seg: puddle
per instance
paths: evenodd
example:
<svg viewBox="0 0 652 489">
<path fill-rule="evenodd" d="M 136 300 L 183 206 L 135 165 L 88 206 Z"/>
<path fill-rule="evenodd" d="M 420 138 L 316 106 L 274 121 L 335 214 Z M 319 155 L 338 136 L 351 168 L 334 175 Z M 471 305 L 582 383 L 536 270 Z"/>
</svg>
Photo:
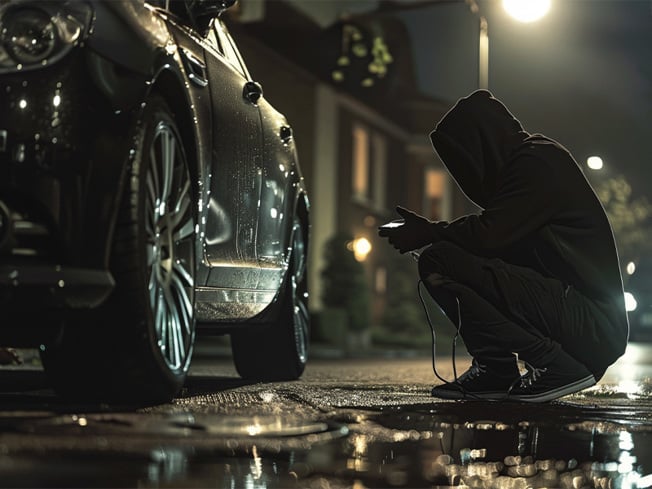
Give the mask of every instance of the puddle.
<svg viewBox="0 0 652 489">
<path fill-rule="evenodd" d="M 502 405 L 497 418 L 495 406 L 482 403 L 450 403 L 412 408 L 409 413 L 395 407 L 374 412 L 340 411 L 334 420 L 297 419 L 292 422 L 277 416 L 248 417 L 180 414 L 161 416 L 149 421 L 135 415 L 100 414 L 25 419 L 17 433 L 0 436 L 0 487 L 180 487 L 313 488 L 317 489 L 389 487 L 451 487 L 489 489 L 563 488 L 638 489 L 652 487 L 652 424 L 638 420 L 635 410 L 609 413 L 563 404 L 533 406 L 516 404 Z"/>
</svg>

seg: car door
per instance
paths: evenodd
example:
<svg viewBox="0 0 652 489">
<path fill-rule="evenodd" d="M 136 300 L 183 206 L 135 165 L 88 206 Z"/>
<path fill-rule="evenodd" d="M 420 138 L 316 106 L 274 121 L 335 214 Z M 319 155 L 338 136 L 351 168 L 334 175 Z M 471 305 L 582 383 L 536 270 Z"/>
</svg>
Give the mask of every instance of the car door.
<svg viewBox="0 0 652 489">
<path fill-rule="evenodd" d="M 240 288 L 255 288 L 258 275 L 258 262 L 255 245 L 258 226 L 258 210 L 262 178 L 261 163 L 262 138 L 260 114 L 256 103 L 260 95 L 258 86 L 250 81 L 245 67 L 229 42 L 224 25 L 216 18 L 205 40 L 205 56 L 208 75 L 213 121 L 212 161 L 210 191 L 205 227 L 205 256 L 211 268 L 207 285 L 217 287 Z"/>
<path fill-rule="evenodd" d="M 289 240 L 288 231 L 291 227 L 287 222 L 293 218 L 292 206 L 294 202 L 292 183 L 298 181 L 299 177 L 296 173 L 295 159 L 296 155 L 293 139 L 292 130 L 284 116 L 275 110 L 273 106 L 264 99 L 259 103 L 263 124 L 264 149 L 263 154 L 263 179 L 261 191 L 261 203 L 259 215 L 259 226 L 257 246 L 259 261 L 269 268 L 283 267 L 285 258 L 284 254 Z"/>
</svg>

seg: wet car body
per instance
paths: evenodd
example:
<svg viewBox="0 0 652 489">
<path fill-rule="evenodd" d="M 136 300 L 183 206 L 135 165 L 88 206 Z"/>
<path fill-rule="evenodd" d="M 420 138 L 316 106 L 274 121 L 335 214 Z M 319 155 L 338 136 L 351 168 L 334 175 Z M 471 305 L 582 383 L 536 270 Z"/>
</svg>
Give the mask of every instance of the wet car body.
<svg viewBox="0 0 652 489">
<path fill-rule="evenodd" d="M 307 332 L 305 273 L 309 206 L 288 122 L 263 98 L 262 87 L 252 79 L 219 15 L 234 2 L 228 0 L 147 3 L 140 1 L 37 2 L 22 0 L 0 4 L 0 30 L 5 48 L 0 50 L 0 301 L 8 313 L 0 335 L 4 342 L 43 345 L 42 350 L 65 350 L 68 354 L 96 345 L 107 323 L 84 340 L 65 340 L 100 315 L 118 309 L 126 316 L 145 315 L 142 334 L 152 337 L 143 348 L 167 382 L 172 369 L 175 384 L 152 397 L 166 397 L 179 388 L 190 358 L 196 323 L 201 331 L 233 334 L 236 365 L 244 376 L 267 376 L 266 363 L 278 361 L 265 349 L 290 342 L 296 366 L 279 370 L 271 377 L 294 377 L 303 370 Z M 148 309 L 113 300 L 119 288 L 129 289 L 150 299 Z M 114 263 L 137 257 L 145 276 L 130 276 Z M 75 367 L 61 358 L 49 361 L 55 382 L 61 369 L 68 375 Z M 105 352 L 101 370 L 122 371 L 112 363 L 113 353 Z M 127 258 L 114 258 L 124 241 L 130 242 Z M 126 373 L 102 373 L 108 382 Z M 128 231 L 120 230 L 121 220 L 131 219 Z M 65 381 L 61 391 L 76 391 Z M 44 318 L 51 318 L 52 326 L 43 327 Z M 303 317 L 289 318 L 293 310 Z M 260 326 L 254 336 L 250 326 Z"/>
</svg>

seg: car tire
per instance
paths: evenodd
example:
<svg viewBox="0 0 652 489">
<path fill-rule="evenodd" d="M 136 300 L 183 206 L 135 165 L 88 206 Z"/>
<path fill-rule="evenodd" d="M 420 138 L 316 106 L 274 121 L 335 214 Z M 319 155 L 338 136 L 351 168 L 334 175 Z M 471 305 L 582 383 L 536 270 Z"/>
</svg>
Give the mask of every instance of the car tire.
<svg viewBox="0 0 652 489">
<path fill-rule="evenodd" d="M 273 381 L 294 380 L 301 376 L 305 368 L 308 354 L 310 319 L 308 310 L 307 273 L 306 259 L 307 255 L 307 238 L 304 225 L 295 217 L 292 236 L 292 247 L 285 284 L 281 297 L 280 312 L 277 323 L 266 327 L 253 328 L 231 334 L 231 344 L 236 370 L 244 379 Z"/>
<path fill-rule="evenodd" d="M 57 392 L 68 397 L 106 401 L 157 402 L 170 400 L 182 387 L 190 364 L 195 334 L 194 301 L 196 207 L 193 203 L 193 187 L 182 141 L 171 110 L 162 98 L 154 95 L 146 104 L 141 120 L 135 131 L 134 146 L 115 227 L 111 256 L 111 271 L 117 284 L 111 296 L 101 308 L 67 319 L 57 339 L 41 348 L 44 367 Z"/>
</svg>

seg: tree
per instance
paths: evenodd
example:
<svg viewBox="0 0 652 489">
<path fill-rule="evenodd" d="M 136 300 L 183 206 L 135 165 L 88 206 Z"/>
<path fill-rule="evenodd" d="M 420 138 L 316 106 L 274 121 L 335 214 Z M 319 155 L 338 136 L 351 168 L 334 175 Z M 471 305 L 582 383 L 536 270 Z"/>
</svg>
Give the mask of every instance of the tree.
<svg viewBox="0 0 652 489">
<path fill-rule="evenodd" d="M 393 253 L 388 264 L 387 301 L 383 318 L 383 325 L 391 332 L 401 334 L 416 334 L 425 332 L 424 326 L 425 322 L 424 312 L 418 297 L 417 288 L 418 275 L 415 262 L 407 255 Z"/>
<path fill-rule="evenodd" d="M 652 255 L 652 232 L 651 227 L 652 205 L 646 197 L 633 198 L 631 187 L 623 175 L 604 180 L 596 186 L 596 193 L 604 206 L 612 226 L 621 259 L 628 261 L 644 255 Z"/>
<path fill-rule="evenodd" d="M 326 264 L 321 273 L 323 281 L 322 301 L 324 305 L 330 308 L 340 308 L 346 312 L 349 328 L 354 331 L 361 331 L 368 328 L 370 321 L 370 290 L 366 279 L 364 266 L 357 261 L 349 245 L 354 240 L 350 234 L 341 232 L 337 234 L 326 243 L 324 250 Z"/>
</svg>

